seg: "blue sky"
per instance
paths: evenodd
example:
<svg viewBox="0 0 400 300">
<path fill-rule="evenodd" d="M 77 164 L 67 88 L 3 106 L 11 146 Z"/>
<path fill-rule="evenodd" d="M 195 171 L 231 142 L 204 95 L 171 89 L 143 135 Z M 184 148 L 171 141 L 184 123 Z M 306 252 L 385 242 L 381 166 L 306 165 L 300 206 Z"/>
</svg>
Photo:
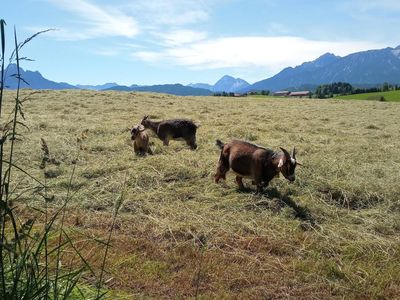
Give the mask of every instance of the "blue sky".
<svg viewBox="0 0 400 300">
<path fill-rule="evenodd" d="M 14 24 L 21 40 L 40 30 L 52 28 L 56 30 L 43 34 L 26 46 L 22 55 L 36 60 L 22 64 L 23 69 L 38 70 L 48 79 L 76 84 L 101 84 L 107 82 L 115 82 L 128 85 L 133 84 L 193 83 L 202 82 L 214 84 L 220 77 L 226 74 L 245 79 L 251 83 L 270 77 L 285 67 L 298 65 L 305 61 L 310 61 L 327 52 L 342 56 L 362 50 L 398 46 L 400 42 L 400 0 L 394 0 L 279 0 L 147 0 L 143 1 L 115 0 L 2 0 L 0 15 L 7 23 L 7 31 L 11 35 Z"/>
</svg>

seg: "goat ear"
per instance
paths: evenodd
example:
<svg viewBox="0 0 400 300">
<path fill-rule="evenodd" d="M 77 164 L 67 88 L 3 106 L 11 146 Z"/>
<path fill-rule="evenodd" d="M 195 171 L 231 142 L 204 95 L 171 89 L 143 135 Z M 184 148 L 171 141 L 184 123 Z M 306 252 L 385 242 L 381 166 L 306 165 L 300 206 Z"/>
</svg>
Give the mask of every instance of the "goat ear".
<svg viewBox="0 0 400 300">
<path fill-rule="evenodd" d="M 283 163 L 283 158 L 280 158 L 278 165 L 278 169 L 279 169 L 283 166 L 284 162 Z"/>
<path fill-rule="evenodd" d="M 303 164 L 299 163 L 296 161 L 296 165 L 303 166 L 305 166 Z"/>
<path fill-rule="evenodd" d="M 291 157 L 288 151 L 285 149 L 281 147 L 280 148 L 283 152 L 284 153 L 286 158 L 288 159 L 292 158 Z"/>
<path fill-rule="evenodd" d="M 296 155 L 296 150 L 294 146 L 292 153 L 292 158 L 295 159 L 297 158 L 295 157 Z"/>
<path fill-rule="evenodd" d="M 147 118 L 150 116 L 146 115 L 143 117 L 143 120 L 149 119 Z"/>
</svg>

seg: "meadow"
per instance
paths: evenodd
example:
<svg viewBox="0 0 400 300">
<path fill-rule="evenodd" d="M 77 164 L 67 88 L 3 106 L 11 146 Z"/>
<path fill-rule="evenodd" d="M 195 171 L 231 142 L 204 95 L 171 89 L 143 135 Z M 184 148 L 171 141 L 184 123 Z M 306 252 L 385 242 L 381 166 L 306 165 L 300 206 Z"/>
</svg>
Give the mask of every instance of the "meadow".
<svg viewBox="0 0 400 300">
<path fill-rule="evenodd" d="M 400 102 L 400 90 L 397 90 L 393 91 L 381 92 L 369 93 L 357 94 L 335 97 L 338 98 L 342 99 L 359 100 L 377 100 L 379 101 L 383 96 L 385 100 L 385 101 L 398 102 Z"/>
<path fill-rule="evenodd" d="M 94 269 L 101 265 L 100 246 L 92 241 L 92 237 L 106 237 L 110 229 L 116 199 L 122 203 L 112 237 L 112 246 L 108 252 L 105 285 L 112 299 L 122 298 L 279 299 L 394 299 L 400 295 L 400 137 L 400 105 L 390 102 L 268 98 L 186 97 L 145 93 L 60 90 L 56 91 L 35 91 L 24 104 L 26 129 L 22 129 L 23 137 L 16 145 L 14 162 L 34 177 L 46 182 L 50 210 L 61 206 L 67 194 L 73 196 L 68 205 L 66 222 L 69 234 L 76 241 L 75 245 Z M 226 183 L 218 184 L 212 182 L 220 152 L 214 145 L 216 138 L 226 142 L 233 138 L 244 139 L 277 150 L 281 147 L 291 150 L 296 145 L 298 161 L 305 165 L 296 169 L 296 182 L 290 184 L 282 177 L 274 179 L 264 193 L 256 195 L 248 179 L 245 183 L 249 188 L 245 191 L 237 190 L 232 172 L 228 174 Z M 197 136 L 198 150 L 192 151 L 182 142 L 172 141 L 167 148 L 152 134 L 151 139 L 154 155 L 143 157 L 133 155 L 129 131 L 145 114 L 155 119 L 182 117 L 191 119 L 200 125 Z M 33 192 L 35 181 L 24 173 L 15 170 L 13 188 L 20 196 L 13 203 L 22 223 L 44 207 L 43 197 Z M 42 170 L 41 137 L 45 140 L 54 163 Z M 91 290 L 91 276 L 83 276 L 82 285 Z M 6 91 L 5 104 L 10 103 L 14 94 Z M 68 253 L 64 253 L 62 260 L 69 261 Z M 23 89 L 23 97 L 33 92 Z"/>
</svg>

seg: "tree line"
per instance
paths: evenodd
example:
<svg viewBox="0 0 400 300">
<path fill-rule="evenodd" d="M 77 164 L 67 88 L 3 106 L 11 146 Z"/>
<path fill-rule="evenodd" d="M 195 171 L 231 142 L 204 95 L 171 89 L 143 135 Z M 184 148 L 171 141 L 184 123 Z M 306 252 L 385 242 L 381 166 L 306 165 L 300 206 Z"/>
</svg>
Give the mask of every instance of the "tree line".
<svg viewBox="0 0 400 300">
<path fill-rule="evenodd" d="M 354 87 L 349 83 L 343 82 L 333 82 L 335 83 L 319 85 L 316 89 L 314 93 L 310 93 L 310 98 L 318 98 L 322 99 L 327 98 L 331 98 L 336 96 L 340 96 L 365 93 L 384 92 L 398 90 L 400 90 L 400 85 L 396 84 L 391 84 L 386 82 L 379 86 L 366 88 Z M 212 96 L 232 97 L 237 96 L 258 95 L 262 95 L 266 96 L 272 93 L 268 90 L 262 90 L 258 91 L 252 91 L 242 94 L 243 93 L 225 92 L 214 92 Z"/>
<path fill-rule="evenodd" d="M 386 82 L 381 85 L 377 87 L 365 88 L 354 88 L 351 84 L 344 82 L 336 82 L 331 84 L 325 84 L 318 86 L 315 92 L 315 97 L 321 99 L 326 98 L 330 98 L 336 96 L 342 96 L 346 95 L 366 93 L 383 92 L 391 91 L 396 90 L 400 90 L 400 85 L 395 84 L 395 85 L 390 84 Z"/>
</svg>

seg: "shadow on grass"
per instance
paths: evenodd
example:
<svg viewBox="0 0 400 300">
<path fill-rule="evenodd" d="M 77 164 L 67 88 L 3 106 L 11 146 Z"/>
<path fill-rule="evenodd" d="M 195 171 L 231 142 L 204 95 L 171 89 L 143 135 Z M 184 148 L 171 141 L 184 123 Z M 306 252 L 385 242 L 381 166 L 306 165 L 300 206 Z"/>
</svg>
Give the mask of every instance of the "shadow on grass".
<svg viewBox="0 0 400 300">
<path fill-rule="evenodd" d="M 303 221 L 307 223 L 312 226 L 317 225 L 316 221 L 308 208 L 297 204 L 288 194 L 283 194 L 275 187 L 271 188 L 266 188 L 263 192 L 258 195 L 268 198 L 267 200 L 261 200 L 257 202 L 246 206 L 247 209 L 255 209 L 264 210 L 268 209 L 273 211 L 278 212 L 286 206 L 291 208 L 294 213 L 294 217 Z M 248 188 L 243 189 L 239 191 L 242 193 L 254 193 L 254 191 Z"/>
</svg>

